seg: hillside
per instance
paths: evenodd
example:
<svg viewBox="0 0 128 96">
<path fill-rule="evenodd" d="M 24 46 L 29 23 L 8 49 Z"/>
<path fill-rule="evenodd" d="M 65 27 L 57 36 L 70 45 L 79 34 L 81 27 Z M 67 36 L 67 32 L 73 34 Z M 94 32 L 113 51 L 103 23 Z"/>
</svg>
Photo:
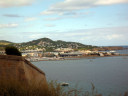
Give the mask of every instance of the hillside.
<svg viewBox="0 0 128 96">
<path fill-rule="evenodd" d="M 17 46 L 35 46 L 47 48 L 47 47 L 50 48 L 50 47 L 55 48 L 70 48 L 68 47 L 73 48 L 81 48 L 89 46 L 90 45 L 86 45 L 76 42 L 68 42 L 60 40 L 54 41 L 48 38 L 43 38 L 39 39 L 27 42 L 18 44 L 14 44 Z"/>
<path fill-rule="evenodd" d="M 4 40 L 0 40 L 0 50 L 4 50 L 4 47 L 11 44 L 15 44 L 14 43 Z"/>
<path fill-rule="evenodd" d="M 13 43 L 5 40 L 0 40 L 0 45 L 8 45 Z"/>
<path fill-rule="evenodd" d="M 0 42 L 0 47 L 3 47 L 1 48 L 0 49 L 4 49 L 2 48 L 8 45 L 12 45 L 15 46 L 21 50 L 32 49 L 33 50 L 39 48 L 44 48 L 48 51 L 52 51 L 57 48 L 66 48 L 81 49 L 82 48 L 91 49 L 95 47 L 90 45 L 86 45 L 76 42 L 68 42 L 60 40 L 54 41 L 48 38 L 39 38 L 41 39 L 33 40 L 28 42 L 18 43 L 13 43 L 8 41 L 2 40 Z"/>
<path fill-rule="evenodd" d="M 39 38 L 41 39 L 34 40 L 27 42 L 19 43 L 15 43 L 4 40 L 0 40 L 0 50 L 4 50 L 4 47 L 8 45 L 12 45 L 17 47 L 18 49 L 23 50 L 32 50 L 41 49 L 45 49 L 47 51 L 53 51 L 58 48 L 72 48 L 76 50 L 87 49 L 100 50 L 104 51 L 105 50 L 120 50 L 125 49 L 124 47 L 120 46 L 107 46 L 101 47 L 89 45 L 85 45 L 81 43 L 75 42 L 69 42 L 60 40 L 54 41 L 48 38 Z"/>
</svg>

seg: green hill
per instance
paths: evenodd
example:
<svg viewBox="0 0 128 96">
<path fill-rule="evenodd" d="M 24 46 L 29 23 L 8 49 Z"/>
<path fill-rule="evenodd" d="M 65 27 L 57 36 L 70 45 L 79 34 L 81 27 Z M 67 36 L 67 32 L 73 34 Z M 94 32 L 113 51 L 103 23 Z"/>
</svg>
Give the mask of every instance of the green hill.
<svg viewBox="0 0 128 96">
<path fill-rule="evenodd" d="M 48 38 L 43 38 L 35 40 L 29 42 L 21 43 L 22 47 L 24 44 L 24 46 L 28 45 L 26 46 L 34 46 L 35 45 L 41 47 L 47 47 L 60 48 L 60 47 L 65 48 L 70 48 L 68 47 L 73 48 L 77 48 L 86 47 L 89 45 L 85 45 L 77 42 L 68 42 L 60 40 L 54 41 Z"/>
<path fill-rule="evenodd" d="M 0 40 L 0 45 L 8 45 L 13 43 L 5 40 Z"/>
<path fill-rule="evenodd" d="M 4 40 L 0 40 L 0 50 L 4 50 L 5 49 L 5 45 L 6 46 L 14 43 Z"/>
<path fill-rule="evenodd" d="M 87 49 L 91 49 L 94 47 L 90 45 L 86 45 L 76 42 L 68 42 L 60 40 L 54 41 L 48 38 L 39 38 L 41 39 L 34 40 L 27 42 L 19 43 L 15 43 L 3 40 L 0 40 L 0 47 L 4 47 L 10 44 L 11 45 L 15 46 L 21 50 L 31 49 L 35 50 L 33 49 L 41 48 L 45 48 L 47 50 L 52 51 L 57 48 L 68 48 L 79 49 L 83 49 L 83 48 Z"/>
</svg>

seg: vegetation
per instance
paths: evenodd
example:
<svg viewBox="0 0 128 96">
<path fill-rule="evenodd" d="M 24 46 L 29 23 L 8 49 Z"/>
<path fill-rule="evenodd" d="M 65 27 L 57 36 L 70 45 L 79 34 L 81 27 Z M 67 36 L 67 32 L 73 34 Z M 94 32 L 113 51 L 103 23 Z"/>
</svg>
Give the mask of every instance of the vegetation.
<svg viewBox="0 0 128 96">
<path fill-rule="evenodd" d="M 5 49 L 5 53 L 8 55 L 14 55 L 21 56 L 21 52 L 19 52 L 19 51 L 16 47 L 12 46 L 7 46 Z"/>
<path fill-rule="evenodd" d="M 1 40 L 0 43 L 0 49 L 4 49 L 1 47 L 4 47 L 8 45 L 11 45 L 16 47 L 20 50 L 30 50 L 41 49 L 45 48 L 47 52 L 52 51 L 54 51 L 54 49 L 61 48 L 68 48 L 79 49 L 83 48 L 87 49 L 95 47 L 93 45 L 93 47 L 90 45 L 86 45 L 76 42 L 68 42 L 60 40 L 56 41 L 54 41 L 48 38 L 42 38 L 40 39 L 35 40 L 31 41 L 22 43 L 14 43 L 7 41 Z"/>
<path fill-rule="evenodd" d="M 82 47 L 86 47 L 86 45 L 80 43 L 74 42 L 66 42 L 61 40 L 55 41 L 52 40 L 48 38 L 43 38 L 35 40 L 29 42 L 23 43 L 22 44 L 22 45 L 26 45 L 30 46 L 37 45 L 38 47 L 41 46 L 47 48 L 45 47 L 56 48 L 61 48 L 59 47 L 65 48 L 69 48 L 67 47 L 73 48 Z"/>
<path fill-rule="evenodd" d="M 44 48 L 47 50 L 44 51 L 49 52 L 53 52 L 55 50 L 52 48 L 46 47 L 48 48 Z"/>
<path fill-rule="evenodd" d="M 4 40 L 0 40 L 0 45 L 8 45 L 12 43 L 13 42 L 11 42 Z"/>
<path fill-rule="evenodd" d="M 91 48 L 91 50 L 95 48 L 99 48 L 97 46 L 93 46 L 89 45 L 86 47 L 79 47 L 78 50 L 90 50 Z"/>
<path fill-rule="evenodd" d="M 30 85 L 24 84 L 23 83 L 12 80 L 4 81 L 6 80 L 1 80 L 0 83 L 0 96 L 104 96 L 102 95 L 97 93 L 94 85 L 92 83 L 92 91 L 90 92 L 88 91 L 84 92 L 81 90 L 74 88 L 68 88 L 68 90 L 64 90 L 65 87 L 63 87 L 58 83 L 54 81 L 52 81 L 47 84 L 36 86 L 35 87 L 34 83 Z M 122 95 L 117 95 L 120 96 L 128 96 L 128 92 L 126 92 Z M 114 95 L 110 95 L 108 96 L 112 96 Z"/>
</svg>

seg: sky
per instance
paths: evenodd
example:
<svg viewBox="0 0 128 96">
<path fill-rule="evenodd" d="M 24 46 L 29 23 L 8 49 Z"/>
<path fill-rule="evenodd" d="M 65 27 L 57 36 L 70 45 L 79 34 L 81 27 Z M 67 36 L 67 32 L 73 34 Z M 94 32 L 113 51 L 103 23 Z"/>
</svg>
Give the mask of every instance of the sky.
<svg viewBox="0 0 128 96">
<path fill-rule="evenodd" d="M 104 46 L 105 46 L 128 45 L 128 0 L 0 0 L 0 40 L 5 40 L 17 43 L 26 42 L 37 39 L 46 37 L 51 39 L 54 40 L 60 40 L 78 42 L 89 45 Z"/>
</svg>

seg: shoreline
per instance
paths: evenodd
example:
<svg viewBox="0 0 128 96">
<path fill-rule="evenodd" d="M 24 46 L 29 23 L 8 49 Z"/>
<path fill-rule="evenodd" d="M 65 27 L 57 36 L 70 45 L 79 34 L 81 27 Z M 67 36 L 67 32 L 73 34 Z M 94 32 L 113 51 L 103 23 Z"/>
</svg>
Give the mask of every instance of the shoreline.
<svg viewBox="0 0 128 96">
<path fill-rule="evenodd" d="M 118 55 L 104 56 L 93 55 L 83 56 L 76 56 L 68 57 L 56 58 L 52 57 L 54 58 L 49 57 L 51 58 L 48 57 L 44 58 L 40 58 L 40 60 L 36 60 L 36 59 L 32 61 L 30 59 L 30 62 L 34 62 L 43 61 L 57 61 L 70 60 L 76 60 L 84 58 L 89 59 L 94 59 L 98 57 L 109 57 L 122 56 L 128 56 L 128 54 L 122 54 Z M 28 59 L 27 58 L 27 60 L 28 60 Z"/>
</svg>

